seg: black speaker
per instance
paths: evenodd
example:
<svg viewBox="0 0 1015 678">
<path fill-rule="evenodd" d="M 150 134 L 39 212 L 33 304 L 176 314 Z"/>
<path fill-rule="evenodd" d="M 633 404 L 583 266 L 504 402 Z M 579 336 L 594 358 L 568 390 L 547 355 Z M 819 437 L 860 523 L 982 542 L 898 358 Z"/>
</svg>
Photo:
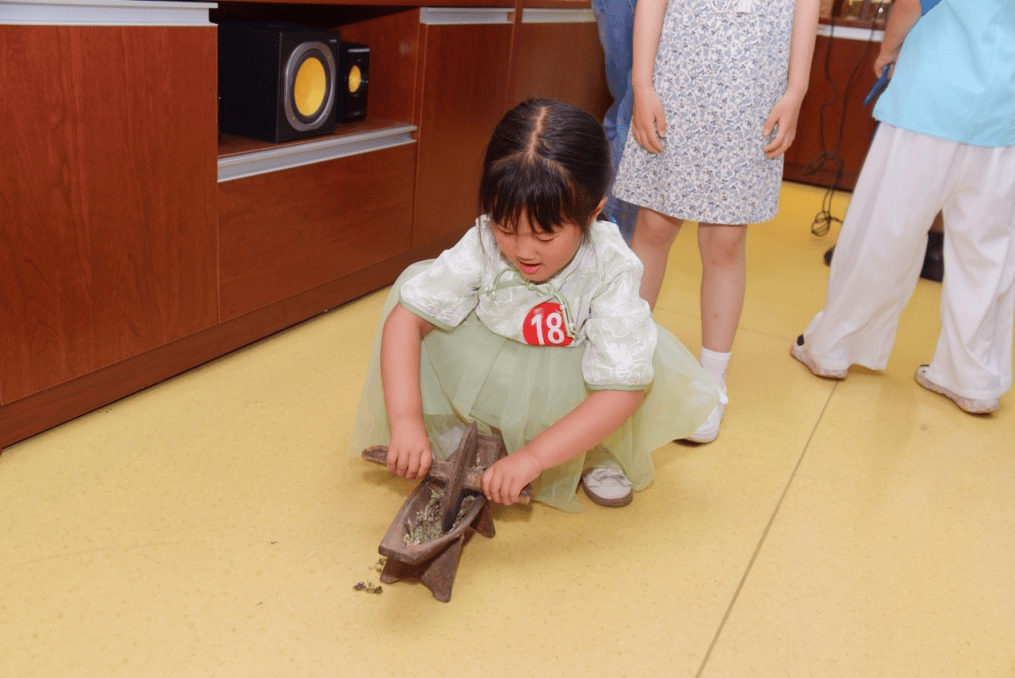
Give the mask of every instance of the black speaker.
<svg viewBox="0 0 1015 678">
<path fill-rule="evenodd" d="M 357 43 L 341 42 L 339 50 L 339 73 L 343 83 L 342 109 L 339 115 L 339 121 L 355 120 L 366 116 L 369 75 L 369 61 L 370 51 L 367 45 Z"/>
<path fill-rule="evenodd" d="M 340 33 L 302 25 L 274 22 L 221 22 L 218 27 L 219 51 L 219 131 L 272 142 L 295 140 L 332 133 L 343 101 L 338 83 Z"/>
</svg>

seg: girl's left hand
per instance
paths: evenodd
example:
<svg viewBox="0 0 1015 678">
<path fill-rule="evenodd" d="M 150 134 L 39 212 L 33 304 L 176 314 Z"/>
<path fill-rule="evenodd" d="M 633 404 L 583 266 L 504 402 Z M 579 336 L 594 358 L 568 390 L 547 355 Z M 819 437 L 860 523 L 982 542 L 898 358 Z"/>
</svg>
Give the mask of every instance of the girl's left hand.
<svg viewBox="0 0 1015 678">
<path fill-rule="evenodd" d="M 786 94 L 773 107 L 764 125 L 763 134 L 767 138 L 777 126 L 777 131 L 772 141 L 763 148 L 768 158 L 773 159 L 784 153 L 791 145 L 795 138 L 798 119 L 802 99 Z"/>
<path fill-rule="evenodd" d="M 484 472 L 481 478 L 481 489 L 488 500 L 502 504 L 510 505 L 518 502 L 520 493 L 524 487 L 537 478 L 542 471 L 541 466 L 534 456 L 523 448 L 497 461 Z"/>
</svg>

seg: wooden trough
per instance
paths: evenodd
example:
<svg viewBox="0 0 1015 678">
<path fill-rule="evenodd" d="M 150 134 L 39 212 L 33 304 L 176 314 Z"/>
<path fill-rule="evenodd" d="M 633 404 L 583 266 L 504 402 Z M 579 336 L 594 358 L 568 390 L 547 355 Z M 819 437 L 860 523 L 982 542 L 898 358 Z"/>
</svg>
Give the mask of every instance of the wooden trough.
<svg viewBox="0 0 1015 678">
<path fill-rule="evenodd" d="M 427 476 L 410 494 L 393 520 L 379 547 L 379 552 L 388 558 L 380 576 L 381 582 L 390 584 L 405 579 L 416 579 L 426 586 L 438 600 L 449 602 L 462 547 L 470 528 L 488 538 L 493 538 L 495 531 L 487 500 L 481 491 L 480 480 L 484 470 L 507 452 L 501 438 L 478 434 L 477 423 L 471 423 L 457 450 L 445 460 L 433 460 Z M 382 464 L 386 462 L 387 446 L 374 446 L 363 451 L 362 456 L 366 460 Z M 439 535 L 417 542 L 420 519 L 429 523 L 429 533 Z M 531 487 L 525 487 L 520 501 L 527 503 L 531 495 Z"/>
</svg>

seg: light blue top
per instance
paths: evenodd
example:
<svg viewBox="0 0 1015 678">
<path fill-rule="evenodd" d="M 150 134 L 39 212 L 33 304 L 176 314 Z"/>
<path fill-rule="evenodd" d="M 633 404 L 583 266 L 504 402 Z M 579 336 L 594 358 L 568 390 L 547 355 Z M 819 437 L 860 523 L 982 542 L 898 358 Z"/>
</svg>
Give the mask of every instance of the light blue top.
<svg viewBox="0 0 1015 678">
<path fill-rule="evenodd" d="M 936 6 L 918 21 L 906 38 L 891 81 L 875 107 L 873 114 L 876 119 L 894 126 L 959 142 L 982 146 L 1015 146 L 1015 0 L 941 0 Z"/>
</svg>

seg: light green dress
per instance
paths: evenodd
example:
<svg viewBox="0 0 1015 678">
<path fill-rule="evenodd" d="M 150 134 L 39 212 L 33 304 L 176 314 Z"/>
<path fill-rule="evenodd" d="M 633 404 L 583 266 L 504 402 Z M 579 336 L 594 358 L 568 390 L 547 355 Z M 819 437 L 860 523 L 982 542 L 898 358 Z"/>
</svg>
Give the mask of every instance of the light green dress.
<svg viewBox="0 0 1015 678">
<path fill-rule="evenodd" d="M 712 410 L 720 398 L 716 387 L 687 349 L 653 321 L 648 305 L 639 295 L 642 265 L 623 240 L 615 224 L 597 221 L 573 259 L 550 280 L 539 284 L 529 282 L 500 254 L 487 220 L 483 217 L 458 243 L 435 259 L 411 265 L 396 281 L 384 306 L 380 327 L 396 302 L 436 326 L 421 342 L 421 378 L 424 418 L 434 455 L 441 459 L 452 453 L 469 422 L 476 420 L 485 434 L 499 431 L 510 454 L 577 407 L 593 390 L 646 390 L 646 397 L 634 414 L 597 448 L 542 473 L 533 484 L 533 499 L 570 511 L 580 510 L 574 495 L 583 469 L 606 464 L 620 467 L 639 491 L 653 480 L 652 451 L 667 443 L 690 435 Z M 350 443 L 352 454 L 389 441 L 389 425 L 381 384 L 379 327 Z"/>
</svg>

